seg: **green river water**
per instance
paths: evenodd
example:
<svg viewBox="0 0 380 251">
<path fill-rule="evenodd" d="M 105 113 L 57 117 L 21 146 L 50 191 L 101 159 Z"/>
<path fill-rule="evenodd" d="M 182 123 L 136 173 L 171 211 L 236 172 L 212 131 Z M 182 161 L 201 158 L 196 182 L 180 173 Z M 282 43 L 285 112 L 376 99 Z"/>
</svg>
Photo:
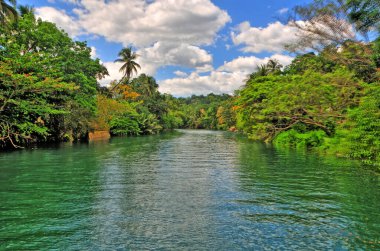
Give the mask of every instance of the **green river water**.
<svg viewBox="0 0 380 251">
<path fill-rule="evenodd" d="M 109 141 L 86 144 L 64 145 L 30 150 L 0 153 L 0 250 L 380 250 L 380 179 L 379 175 L 363 168 L 359 164 L 347 160 L 323 157 L 308 153 L 277 149 L 263 144 L 251 142 L 233 134 L 224 132 L 196 130 L 183 130 L 156 136 L 124 138 L 114 138 Z"/>
</svg>

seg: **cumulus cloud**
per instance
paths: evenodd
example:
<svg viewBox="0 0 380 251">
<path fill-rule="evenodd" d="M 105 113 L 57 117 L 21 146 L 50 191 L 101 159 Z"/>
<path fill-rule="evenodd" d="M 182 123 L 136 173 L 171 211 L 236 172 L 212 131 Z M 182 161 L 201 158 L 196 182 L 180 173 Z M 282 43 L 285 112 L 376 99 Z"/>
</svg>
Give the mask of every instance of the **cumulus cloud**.
<svg viewBox="0 0 380 251">
<path fill-rule="evenodd" d="M 230 16 L 209 0 L 158 0 L 154 1 L 132 0 L 58 0 L 68 3 L 73 3 L 75 7 L 72 11 L 75 16 L 70 16 L 63 10 L 47 7 L 36 8 L 36 14 L 43 19 L 54 22 L 71 36 L 75 37 L 84 34 L 102 36 L 108 41 L 121 43 L 125 46 L 133 45 L 140 56 L 137 61 L 143 68 L 139 71 L 153 76 L 161 66 L 179 66 L 194 69 L 193 73 L 189 74 L 179 71 L 174 72 L 175 78 L 160 81 L 160 91 L 170 93 L 177 96 L 185 96 L 193 94 L 222 93 L 231 93 L 242 85 L 244 80 L 249 73 L 253 72 L 258 65 L 266 62 L 270 58 L 244 57 L 239 57 L 214 69 L 212 55 L 201 46 L 210 45 L 217 39 L 224 40 L 223 36 L 218 35 L 218 31 L 231 21 Z M 279 22 L 270 24 L 265 28 L 254 28 L 247 22 L 239 24 L 231 35 L 234 45 L 243 45 L 243 52 L 281 52 L 283 44 L 294 40 L 295 32 L 292 28 Z M 106 85 L 111 81 L 123 77 L 119 70 L 122 64 L 113 62 L 103 62 L 104 66 L 108 69 L 110 75 L 101 81 L 101 85 Z M 278 54 L 272 57 L 278 59 L 284 66 L 290 63 L 291 57 Z M 96 48 L 92 48 L 92 57 L 96 57 Z"/>
<path fill-rule="evenodd" d="M 61 1 L 72 4 L 79 5 L 80 4 L 80 0 L 61 0 Z"/>
<path fill-rule="evenodd" d="M 335 41 L 344 41 L 348 39 L 355 39 L 356 34 L 355 33 L 352 25 L 343 19 L 327 16 L 320 16 L 311 21 L 297 21 L 291 25 L 289 24 L 283 24 L 280 22 L 271 23 L 266 28 L 252 27 L 249 22 L 244 22 L 238 25 L 232 33 L 231 31 L 231 37 L 234 45 L 243 45 L 242 51 L 255 53 L 266 52 L 280 52 L 284 51 L 284 46 L 290 44 L 302 44 L 301 49 L 305 49 L 310 48 L 314 49 L 320 46 L 325 46 Z"/>
<path fill-rule="evenodd" d="M 159 67 L 166 66 L 181 66 L 195 69 L 199 72 L 205 72 L 213 69 L 211 65 L 212 61 L 212 56 L 208 52 L 195 46 L 184 44 L 165 44 L 158 42 L 151 47 L 143 48 L 137 51 L 138 57 L 136 61 L 142 68 L 138 70 L 138 74 L 143 73 L 154 76 Z M 105 62 L 104 64 L 111 75 L 100 81 L 102 85 L 107 85 L 111 80 L 120 79 L 122 74 L 118 72 L 122 64 L 113 62 Z M 92 49 L 92 53 L 96 53 L 96 50 Z"/>
<path fill-rule="evenodd" d="M 90 46 L 91 50 L 90 54 L 92 59 L 96 59 L 97 58 L 96 47 L 92 46 L 91 47 Z"/>
<path fill-rule="evenodd" d="M 166 66 L 170 65 L 175 66 L 180 66 L 192 68 L 198 68 L 203 67 L 212 63 L 212 55 L 206 51 L 196 46 L 186 44 L 170 43 L 157 42 L 151 47 L 141 49 L 137 52 L 140 56 L 139 60 L 142 66 L 150 67 L 150 73 L 154 74 L 157 69 L 161 66 Z"/>
<path fill-rule="evenodd" d="M 254 56 L 246 57 L 239 57 L 231 61 L 227 62 L 225 62 L 222 66 L 218 68 L 219 71 L 232 72 L 241 72 L 245 74 L 249 74 L 255 71 L 257 67 L 259 65 L 267 63 L 269 59 L 274 59 L 278 60 L 280 64 L 284 66 L 288 65 L 292 62 L 293 58 L 287 55 L 278 54 L 274 54 L 274 55 L 270 57 L 260 58 Z"/>
<path fill-rule="evenodd" d="M 217 93 L 231 93 L 231 86 L 235 85 L 235 86 L 239 87 L 242 83 L 239 83 L 240 79 L 237 73 L 228 74 L 228 73 L 217 71 L 213 71 L 207 76 L 202 76 L 195 72 L 194 72 L 185 78 L 177 78 L 169 79 L 159 82 L 159 90 L 164 93 L 169 93 L 176 96 L 189 96 L 193 94 L 200 95 L 200 94 Z"/>
<path fill-rule="evenodd" d="M 186 44 L 174 44 L 157 42 L 151 47 L 143 48 L 137 51 L 138 57 L 136 61 L 141 67 L 137 74 L 143 73 L 154 76 L 158 69 L 163 66 L 180 66 L 195 69 L 197 73 L 213 71 L 212 62 L 212 55 L 199 47 Z M 116 69 L 121 67 L 121 65 L 113 62 L 106 62 L 104 64 L 109 71 L 110 76 L 102 80 L 101 84 L 105 85 L 112 80 L 119 79 L 121 76 Z"/>
<path fill-rule="evenodd" d="M 255 53 L 266 52 L 280 52 L 284 50 L 284 45 L 295 42 L 297 39 L 297 29 L 288 25 L 285 25 L 278 21 L 268 25 L 268 26 L 264 28 L 256 27 L 251 27 L 250 22 L 244 22 L 240 24 L 236 27 L 236 30 L 231 33 L 232 40 L 235 45 L 241 45 L 245 46 L 241 49 L 245 52 L 251 52 Z"/>
<path fill-rule="evenodd" d="M 179 77 L 186 77 L 189 75 L 185 72 L 181 71 L 178 70 L 174 72 L 175 75 Z"/>
<path fill-rule="evenodd" d="M 210 64 L 205 64 L 205 65 L 198 67 L 196 67 L 196 72 L 199 73 L 204 73 L 212 71 L 214 69 L 212 65 Z"/>
<path fill-rule="evenodd" d="M 99 81 L 100 85 L 103 86 L 108 86 L 111 81 L 115 80 L 119 80 L 123 77 L 123 73 L 119 71 L 122 65 L 122 63 L 116 62 L 103 62 L 103 65 L 107 68 L 109 75 L 110 76 L 104 76 L 106 77 L 100 80 Z"/>
<path fill-rule="evenodd" d="M 35 8 L 36 16 L 41 19 L 55 23 L 59 28 L 64 30 L 70 35 L 68 36 L 75 37 L 85 33 L 84 32 L 84 31 L 78 23 L 69 15 L 63 10 L 59 10 L 52 7 L 38 7 L 40 8 Z"/>
<path fill-rule="evenodd" d="M 68 33 L 72 38 L 82 34 L 89 34 L 97 36 L 102 36 L 108 41 L 121 43 L 125 46 L 133 45 L 140 56 L 138 60 L 145 73 L 153 75 L 160 67 L 169 65 L 186 67 L 195 69 L 199 72 L 205 72 L 213 70 L 212 65 L 212 55 L 200 47 L 212 44 L 217 37 L 218 31 L 232 20 L 227 12 L 220 9 L 209 0 L 160 0 L 152 1 L 132 0 L 114 1 L 98 0 L 59 0 L 69 3 L 77 4 L 73 10 L 74 16 L 70 16 L 64 11 L 49 7 L 36 8 L 37 15 L 43 19 L 54 22 Z M 108 62 L 109 67 L 116 67 L 112 62 Z M 112 76 L 112 79 L 116 78 L 117 74 Z"/>
<path fill-rule="evenodd" d="M 225 63 L 215 70 L 211 71 L 209 75 L 201 75 L 197 72 L 194 72 L 187 76 L 180 76 L 175 78 L 164 80 L 159 82 L 159 90 L 164 93 L 169 93 L 176 96 L 189 96 L 193 94 L 199 95 L 202 94 L 214 93 L 219 94 L 226 93 L 231 94 L 242 86 L 244 81 L 247 77 L 247 75 L 255 71 L 257 66 L 265 63 L 270 59 L 276 59 L 284 66 L 290 64 L 293 58 L 286 55 L 276 54 L 270 57 L 258 58 L 254 56 L 246 57 L 239 57 L 231 61 Z"/>
<path fill-rule="evenodd" d="M 228 22 L 231 20 L 227 13 L 216 6 L 209 0 L 158 0 L 150 3 L 146 1 L 137 0 L 109 1 L 81 0 L 81 7 L 74 10 L 82 27 L 91 33 L 103 36 L 110 41 L 123 43 L 126 46 L 132 44 L 137 47 L 143 47 L 150 46 L 157 41 L 168 42 L 177 42 L 195 45 L 211 44 L 214 40 L 217 32 Z"/>
</svg>

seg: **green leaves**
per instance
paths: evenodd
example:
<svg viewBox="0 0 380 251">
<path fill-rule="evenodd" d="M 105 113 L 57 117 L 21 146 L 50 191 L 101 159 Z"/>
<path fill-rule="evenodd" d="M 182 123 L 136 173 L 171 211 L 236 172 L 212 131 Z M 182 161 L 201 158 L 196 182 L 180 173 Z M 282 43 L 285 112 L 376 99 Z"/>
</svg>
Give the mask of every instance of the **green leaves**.
<svg viewBox="0 0 380 251">
<path fill-rule="evenodd" d="M 312 148 L 341 156 L 345 156 L 362 160 L 366 163 L 375 164 L 380 162 L 380 88 L 378 74 L 376 70 L 376 62 L 377 58 L 372 55 L 372 51 L 377 51 L 377 41 L 373 44 L 366 45 L 347 41 L 343 44 L 339 52 L 335 48 L 328 47 L 318 55 L 310 54 L 299 56 L 279 75 L 256 76 L 248 81 L 243 89 L 239 91 L 236 101 L 237 123 L 238 129 L 244 132 L 252 139 L 273 142 L 277 145 L 299 148 Z M 372 83 L 365 85 L 364 80 Z"/>
<path fill-rule="evenodd" d="M 65 95 L 71 94 L 75 89 L 75 85 L 66 83 L 59 79 L 51 78 L 44 78 L 36 72 L 40 69 L 39 62 L 31 55 L 26 56 L 21 56 L 0 61 L 0 88 L 1 92 L 0 101 L 0 125 L 4 128 L 8 128 L 6 132 L 3 132 L 1 136 L 5 144 L 10 140 L 14 140 L 12 144 L 23 144 L 37 140 L 37 138 L 44 139 L 48 136 L 48 129 L 41 118 L 48 118 L 52 116 L 67 114 L 65 113 L 69 112 L 56 105 L 65 100 Z M 32 59 L 35 64 L 34 70 L 27 65 L 23 68 L 19 66 L 18 62 L 22 62 L 26 59 Z M 50 95 L 55 95 L 54 102 L 49 101 Z"/>
<path fill-rule="evenodd" d="M 296 129 L 291 129 L 280 134 L 274 139 L 273 143 L 280 146 L 284 147 L 291 147 L 299 149 L 305 149 L 318 147 L 324 143 L 324 140 L 327 136 L 325 132 L 321 130 L 317 130 L 302 132 L 300 132 Z"/>
<path fill-rule="evenodd" d="M 10 0 L 8 1 L 4 0 L 0 0 L 0 24 L 1 26 L 5 25 L 7 21 L 10 21 L 17 20 L 18 16 L 18 14 L 15 8 L 16 6 L 16 1 L 14 0 Z"/>
<path fill-rule="evenodd" d="M 91 59 L 90 55 L 91 49 L 82 42 L 74 42 L 68 35 L 57 28 L 55 24 L 35 19 L 33 13 L 27 13 L 20 17 L 17 23 L 12 26 L 13 30 L 5 30 L 0 39 L 0 125 L 4 128 L 8 128 L 0 136 L 3 146 L 14 145 L 23 145 L 28 143 L 49 140 L 64 140 L 64 135 L 73 134 L 72 138 L 77 139 L 86 134 L 89 129 L 89 123 L 96 111 L 96 100 L 97 76 L 106 74 L 104 67 L 100 65 L 98 60 Z"/>
<path fill-rule="evenodd" d="M 112 134 L 117 135 L 140 135 L 141 133 L 137 119 L 134 118 L 130 116 L 127 116 L 123 117 L 119 117 L 115 118 L 110 121 L 110 130 Z"/>
<path fill-rule="evenodd" d="M 378 0 L 346 0 L 345 6 L 348 11 L 348 16 L 351 22 L 354 23 L 357 29 L 362 32 L 365 33 L 369 31 L 374 28 L 380 30 L 380 4 Z"/>
<path fill-rule="evenodd" d="M 347 140 L 350 142 L 349 155 L 354 158 L 366 160 L 366 162 L 371 164 L 375 163 L 380 164 L 380 86 L 378 83 L 373 85 L 367 85 L 365 89 L 365 95 L 362 99 L 358 107 L 349 111 L 348 116 L 348 121 L 341 126 L 342 130 L 346 127 L 350 132 L 347 136 Z"/>
</svg>

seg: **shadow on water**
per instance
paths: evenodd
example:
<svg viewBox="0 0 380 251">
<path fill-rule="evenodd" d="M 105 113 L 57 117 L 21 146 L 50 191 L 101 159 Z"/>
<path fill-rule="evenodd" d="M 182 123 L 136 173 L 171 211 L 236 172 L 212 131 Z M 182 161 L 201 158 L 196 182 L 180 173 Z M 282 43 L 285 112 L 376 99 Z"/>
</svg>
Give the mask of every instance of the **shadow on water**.
<svg viewBox="0 0 380 251">
<path fill-rule="evenodd" d="M 323 158 L 310 154 L 279 150 L 263 144 L 248 141 L 231 133 L 201 130 L 180 130 L 156 136 L 113 138 L 108 142 L 98 142 L 51 147 L 0 154 L 0 249 L 20 250 L 49 249 L 72 250 L 149 250 L 153 249 L 176 250 L 234 250 L 297 249 L 318 250 L 373 249 L 379 247 L 380 219 L 378 209 L 380 204 L 379 191 L 379 177 L 347 161 Z"/>
</svg>

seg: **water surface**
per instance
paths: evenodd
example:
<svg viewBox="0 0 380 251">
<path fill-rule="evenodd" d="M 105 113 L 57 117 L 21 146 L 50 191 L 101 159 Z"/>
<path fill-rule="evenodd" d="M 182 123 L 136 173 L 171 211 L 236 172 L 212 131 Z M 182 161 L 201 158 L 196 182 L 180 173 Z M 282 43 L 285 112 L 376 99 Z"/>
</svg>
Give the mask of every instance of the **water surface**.
<svg viewBox="0 0 380 251">
<path fill-rule="evenodd" d="M 166 250 L 369 250 L 380 249 L 380 181 L 379 176 L 353 162 L 292 151 L 283 151 L 258 143 L 253 143 L 226 132 L 184 130 L 157 136 L 129 138 L 113 138 L 110 142 L 70 145 L 0 154 L 0 250 Z"/>
</svg>

